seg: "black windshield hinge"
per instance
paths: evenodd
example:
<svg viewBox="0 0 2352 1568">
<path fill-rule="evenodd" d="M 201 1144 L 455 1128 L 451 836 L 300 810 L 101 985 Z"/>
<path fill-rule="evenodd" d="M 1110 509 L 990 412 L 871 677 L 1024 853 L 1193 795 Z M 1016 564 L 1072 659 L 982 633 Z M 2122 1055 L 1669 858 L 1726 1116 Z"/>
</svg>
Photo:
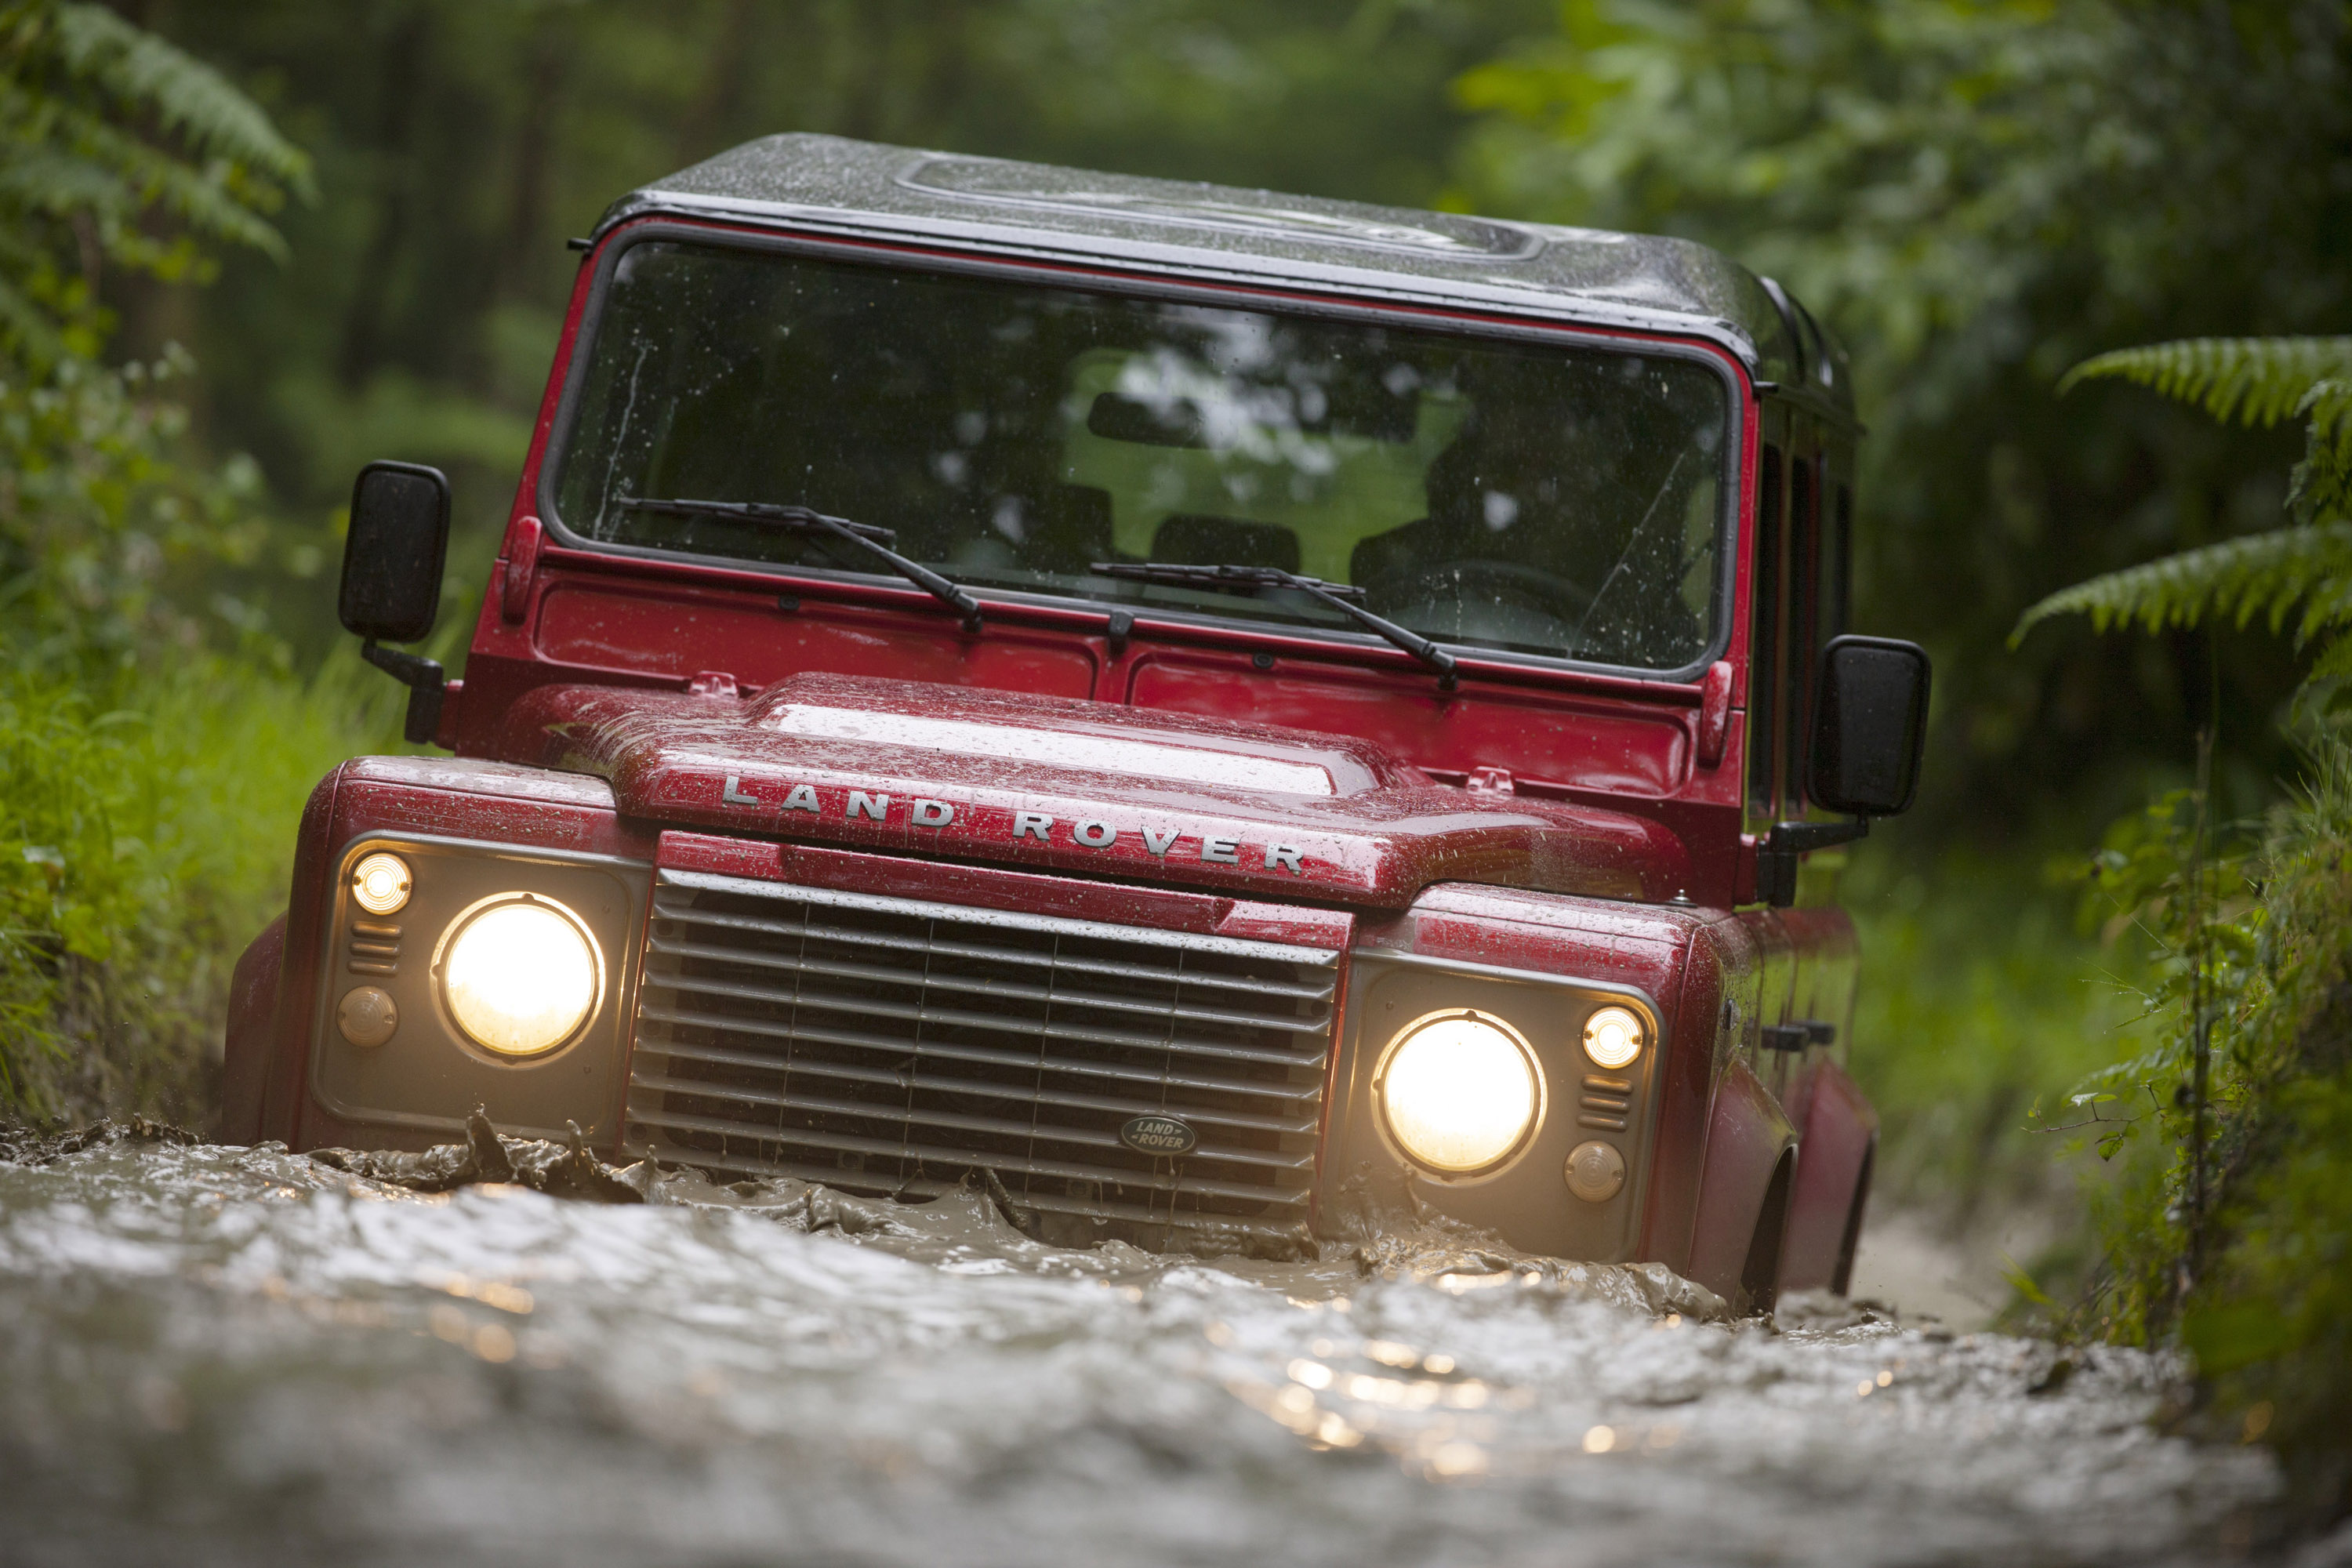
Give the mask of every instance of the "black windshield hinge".
<svg viewBox="0 0 2352 1568">
<path fill-rule="evenodd" d="M 420 656 L 383 648 L 372 638 L 362 644 L 362 657 L 412 689 L 404 725 L 404 739 L 414 744 L 432 744 L 438 731 L 447 683 L 444 668 L 438 661 Z"/>
<path fill-rule="evenodd" d="M 1870 829 L 1867 817 L 1838 822 L 1780 822 L 1757 846 L 1757 899 L 1776 908 L 1790 906 L 1795 902 L 1799 868 L 1801 855 L 1864 838 Z"/>
</svg>

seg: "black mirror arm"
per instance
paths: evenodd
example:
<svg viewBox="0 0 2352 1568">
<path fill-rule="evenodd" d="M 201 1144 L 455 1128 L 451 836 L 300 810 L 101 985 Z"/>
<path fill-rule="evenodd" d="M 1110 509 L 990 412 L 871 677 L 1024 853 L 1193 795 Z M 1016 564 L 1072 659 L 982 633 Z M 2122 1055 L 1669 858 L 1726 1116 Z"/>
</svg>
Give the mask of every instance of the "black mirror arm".
<svg viewBox="0 0 2352 1568">
<path fill-rule="evenodd" d="M 1869 835 L 1869 818 L 1858 817 L 1850 820 L 1826 823 L 1786 821 L 1776 824 L 1764 843 L 1767 848 L 1792 854 L 1801 854 L 1858 840 Z"/>
<path fill-rule="evenodd" d="M 431 744 L 438 731 L 447 680 L 444 668 L 437 660 L 382 647 L 373 639 L 367 639 L 361 649 L 362 658 L 412 689 L 404 727 L 404 738 L 412 744 Z"/>
<path fill-rule="evenodd" d="M 1858 817 L 1845 821 L 1822 823 L 1787 821 L 1777 823 L 1758 847 L 1757 887 L 1759 899 L 1777 908 L 1794 903 L 1800 858 L 1802 854 L 1862 839 L 1869 833 L 1869 818 Z"/>
</svg>

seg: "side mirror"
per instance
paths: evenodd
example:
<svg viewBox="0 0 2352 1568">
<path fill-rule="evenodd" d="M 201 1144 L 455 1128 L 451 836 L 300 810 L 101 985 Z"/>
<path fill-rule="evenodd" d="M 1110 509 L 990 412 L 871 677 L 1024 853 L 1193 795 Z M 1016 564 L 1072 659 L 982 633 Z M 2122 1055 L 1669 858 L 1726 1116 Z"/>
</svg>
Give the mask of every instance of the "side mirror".
<svg viewBox="0 0 2352 1568">
<path fill-rule="evenodd" d="M 437 617 L 451 515 L 450 487 L 445 475 L 435 468 L 380 460 L 362 468 L 354 485 L 338 601 L 339 617 L 346 629 L 368 640 L 412 644 L 428 636 Z"/>
<path fill-rule="evenodd" d="M 1871 819 L 1907 810 L 1916 792 L 1932 673 L 1926 651 L 1910 642 L 1849 635 L 1832 638 L 1821 651 L 1817 668 L 1806 794 L 1814 804 L 1855 819 L 1843 822 L 1780 821 L 1757 846 L 1756 898 L 1776 907 L 1786 907 L 1797 898 L 1801 856 L 1865 837 Z"/>
<path fill-rule="evenodd" d="M 1807 782 L 1809 796 L 1831 811 L 1865 818 L 1895 815 L 1908 809 L 1916 795 L 1926 731 L 1931 675 L 1929 657 L 1917 645 L 1904 641 L 1849 635 L 1833 638 L 1822 651 L 1817 669 L 1812 742 Z"/>
<path fill-rule="evenodd" d="M 446 476 L 435 468 L 379 460 L 363 467 L 355 482 L 338 599 L 339 618 L 345 628 L 363 639 L 362 657 L 412 689 L 403 733 L 411 743 L 430 743 L 437 734 L 446 682 L 442 666 L 436 660 L 377 647 L 379 640 L 411 644 L 428 637 L 437 618 L 451 515 L 451 490 Z"/>
</svg>

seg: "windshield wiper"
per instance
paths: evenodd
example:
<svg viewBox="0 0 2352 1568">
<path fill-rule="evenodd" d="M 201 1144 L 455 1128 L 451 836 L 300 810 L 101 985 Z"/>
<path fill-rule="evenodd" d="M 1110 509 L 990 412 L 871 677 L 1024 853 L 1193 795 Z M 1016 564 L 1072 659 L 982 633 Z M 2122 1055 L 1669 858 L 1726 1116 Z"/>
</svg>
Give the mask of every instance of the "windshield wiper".
<svg viewBox="0 0 2352 1568">
<path fill-rule="evenodd" d="M 955 583 L 887 547 L 896 537 L 894 530 L 824 514 L 803 506 L 688 499 L 641 499 L 623 497 L 615 503 L 623 509 L 663 515 L 722 517 L 795 531 L 820 533 L 853 543 L 888 564 L 894 571 L 961 614 L 963 630 L 976 633 L 982 626 L 981 605 L 973 595 Z"/>
<path fill-rule="evenodd" d="M 1352 601 L 1364 597 L 1363 588 L 1332 583 L 1272 567 L 1143 563 L 1095 563 L 1090 569 L 1101 575 L 1169 585 L 1226 589 L 1274 586 L 1297 590 L 1338 610 L 1438 673 L 1441 690 L 1454 690 L 1457 682 L 1456 659 L 1429 639 L 1370 612 Z"/>
</svg>

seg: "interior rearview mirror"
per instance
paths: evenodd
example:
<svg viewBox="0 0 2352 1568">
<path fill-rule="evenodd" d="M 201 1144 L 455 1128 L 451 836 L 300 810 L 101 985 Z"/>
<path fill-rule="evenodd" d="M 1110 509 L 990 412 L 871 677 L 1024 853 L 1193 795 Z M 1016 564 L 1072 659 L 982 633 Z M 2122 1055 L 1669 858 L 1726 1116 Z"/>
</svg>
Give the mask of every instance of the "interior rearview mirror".
<svg viewBox="0 0 2352 1568">
<path fill-rule="evenodd" d="M 362 468 L 354 487 L 338 600 L 339 616 L 345 629 L 371 641 L 415 643 L 429 635 L 437 617 L 450 522 L 450 486 L 439 469 L 402 462 L 376 461 Z"/>
<path fill-rule="evenodd" d="M 1926 732 L 1931 674 L 1929 657 L 1916 643 L 1850 635 L 1834 638 L 1822 648 L 1818 665 L 1807 794 L 1812 801 L 1832 811 L 1864 817 L 1892 816 L 1908 809 L 1916 794 Z"/>
</svg>

